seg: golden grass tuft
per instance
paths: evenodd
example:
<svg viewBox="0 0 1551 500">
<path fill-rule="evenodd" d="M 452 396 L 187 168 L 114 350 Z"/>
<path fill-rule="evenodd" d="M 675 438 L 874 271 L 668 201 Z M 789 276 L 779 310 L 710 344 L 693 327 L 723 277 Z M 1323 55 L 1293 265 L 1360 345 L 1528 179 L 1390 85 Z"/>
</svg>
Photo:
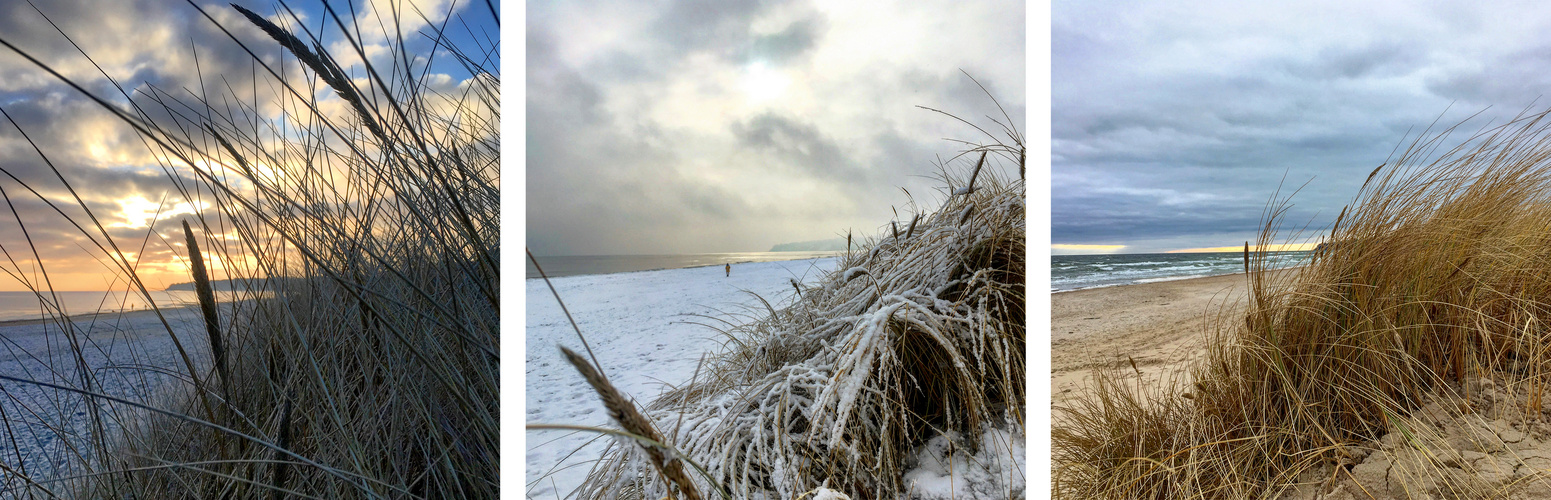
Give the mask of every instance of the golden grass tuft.
<svg viewBox="0 0 1551 500">
<path fill-rule="evenodd" d="M 1393 463 L 1386 489 L 1371 491 L 1360 481 L 1349 492 L 1358 498 L 1421 494 L 1467 497 L 1500 496 L 1544 478 L 1527 477 L 1511 483 L 1454 480 L 1464 465 L 1445 458 L 1401 462 L 1406 452 L 1446 458 L 1451 448 L 1425 430 L 1442 428 L 1481 409 L 1472 400 L 1482 378 L 1521 393 L 1520 415 L 1526 423 L 1545 418 L 1543 400 L 1551 359 L 1551 178 L 1551 143 L 1545 111 L 1485 130 L 1440 153 L 1453 128 L 1415 140 L 1402 154 L 1372 172 L 1352 205 L 1345 209 L 1308 265 L 1297 272 L 1269 273 L 1266 252 L 1247 253 L 1249 297 L 1240 315 L 1222 315 L 1205 340 L 1207 356 L 1187 373 L 1191 385 L 1134 386 L 1102 372 L 1087 393 L 1054 411 L 1054 494 L 1064 498 L 1273 498 L 1290 494 L 1301 484 L 1334 485 L 1353 476 L 1358 454 L 1381 453 Z M 1268 210 L 1259 243 L 1262 248 L 1277 238 L 1282 208 Z"/>
</svg>

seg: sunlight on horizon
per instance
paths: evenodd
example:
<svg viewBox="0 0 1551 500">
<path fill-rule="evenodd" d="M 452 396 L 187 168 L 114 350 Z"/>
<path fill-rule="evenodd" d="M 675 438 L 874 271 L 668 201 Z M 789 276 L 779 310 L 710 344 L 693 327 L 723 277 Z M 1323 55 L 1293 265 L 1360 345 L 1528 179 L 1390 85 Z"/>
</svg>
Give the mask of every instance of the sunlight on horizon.
<svg viewBox="0 0 1551 500">
<path fill-rule="evenodd" d="M 1052 255 L 1105 254 L 1116 253 L 1128 246 L 1126 245 L 1079 244 L 1051 244 Z"/>
<path fill-rule="evenodd" d="M 1319 243 L 1275 244 L 1262 246 L 1256 245 L 1248 247 L 1252 251 L 1306 251 L 1313 250 Z M 1241 252 L 1246 248 L 1243 244 L 1238 246 L 1214 247 L 1195 248 L 1172 250 L 1163 253 L 1214 253 Z"/>
</svg>

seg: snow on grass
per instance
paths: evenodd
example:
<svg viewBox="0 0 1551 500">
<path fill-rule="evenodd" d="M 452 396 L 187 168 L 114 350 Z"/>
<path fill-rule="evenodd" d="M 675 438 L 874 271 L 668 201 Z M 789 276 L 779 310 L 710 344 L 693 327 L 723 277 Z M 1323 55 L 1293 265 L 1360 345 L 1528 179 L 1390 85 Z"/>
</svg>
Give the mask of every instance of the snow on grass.
<svg viewBox="0 0 1551 500">
<path fill-rule="evenodd" d="M 1006 498 L 1023 494 L 1012 482 L 989 479 L 1019 475 L 1017 457 L 1003 461 L 978 460 L 995 474 L 970 474 L 970 465 L 955 465 L 962 454 L 939 454 L 949 482 L 906 483 L 906 474 L 917 470 L 922 447 L 932 439 L 950 432 L 951 449 L 979 450 L 984 431 L 999 428 L 1022 434 L 1024 398 L 1024 193 L 1021 182 L 995 179 L 973 197 L 951 197 L 945 206 L 918 220 L 917 230 L 864 243 L 872 250 L 847 256 L 834 266 L 843 270 L 809 282 L 796 302 L 754 316 L 728 330 L 737 347 L 718 354 L 690 384 L 660 394 L 647 408 L 657 430 L 704 475 L 667 482 L 641 460 L 642 455 L 632 443 L 609 447 L 580 490 L 588 498 L 660 498 L 692 481 L 694 490 L 724 491 L 735 498 L 795 498 L 823 487 L 873 498 L 954 497 L 961 479 L 978 498 Z M 960 205 L 976 206 L 979 216 L 959 224 Z M 932 477 L 929 466 L 919 477 Z M 867 269 L 865 281 L 857 268 Z"/>
<path fill-rule="evenodd" d="M 721 266 L 556 278 L 551 281 L 589 342 L 608 380 L 643 406 L 672 385 L 682 384 L 693 377 L 702 355 L 717 352 L 728 338 L 704 324 L 726 329 L 725 320 L 737 322 L 739 313 L 765 314 L 765 306 L 751 292 L 778 308 L 795 294 L 790 279 L 811 280 L 835 268 L 835 258 L 733 265 L 732 276 L 726 277 Z M 558 345 L 586 354 L 578 337 L 543 280 L 531 279 L 527 280 L 526 355 L 526 422 L 607 427 L 613 427 L 593 390 L 561 356 Z M 566 431 L 538 430 L 528 432 L 526 496 L 538 499 L 566 498 L 581 483 L 608 442 L 596 434 Z"/>
</svg>

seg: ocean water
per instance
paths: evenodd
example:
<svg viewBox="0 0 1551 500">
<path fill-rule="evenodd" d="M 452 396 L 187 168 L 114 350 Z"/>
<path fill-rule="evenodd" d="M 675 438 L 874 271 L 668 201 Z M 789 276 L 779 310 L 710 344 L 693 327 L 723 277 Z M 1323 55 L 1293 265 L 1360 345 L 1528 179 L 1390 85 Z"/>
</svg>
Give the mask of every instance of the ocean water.
<svg viewBox="0 0 1551 500">
<path fill-rule="evenodd" d="M 51 302 L 57 300 L 66 315 L 73 315 L 140 310 L 148 309 L 149 305 L 144 296 L 138 293 L 114 292 L 91 292 L 71 291 L 67 292 L 56 292 L 53 296 L 45 295 Z M 0 292 L 0 321 L 39 319 L 53 316 L 53 308 L 45 308 L 37 295 L 30 292 Z M 150 296 L 159 308 L 178 307 L 197 304 L 197 294 L 192 291 L 151 291 Z M 238 298 L 235 292 L 216 291 L 216 299 L 221 302 L 233 300 Z"/>
<path fill-rule="evenodd" d="M 1082 255 L 1052 256 L 1051 281 L 1052 292 L 1213 276 L 1243 272 L 1243 252 L 1223 253 L 1143 254 Z M 1270 267 L 1276 268 L 1300 266 L 1306 262 L 1310 252 L 1275 252 L 1270 255 Z"/>
<path fill-rule="evenodd" d="M 790 252 L 760 252 L 665 255 L 558 256 L 540 256 L 536 257 L 545 274 L 551 278 L 567 276 L 685 268 L 733 264 L 733 273 L 737 272 L 738 263 L 796 260 L 831 257 L 844 252 L 814 252 L 794 251 Z M 540 274 L 526 258 L 526 279 L 539 278 Z"/>
</svg>

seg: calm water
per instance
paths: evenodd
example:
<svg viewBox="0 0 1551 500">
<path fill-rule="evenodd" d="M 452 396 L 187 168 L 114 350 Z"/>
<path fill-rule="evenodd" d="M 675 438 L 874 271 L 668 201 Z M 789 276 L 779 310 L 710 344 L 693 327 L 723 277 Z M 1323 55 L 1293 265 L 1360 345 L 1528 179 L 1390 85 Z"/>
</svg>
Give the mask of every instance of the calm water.
<svg viewBox="0 0 1551 500">
<path fill-rule="evenodd" d="M 1051 283 L 1052 291 L 1062 291 L 1230 274 L 1243 271 L 1243 252 L 1221 253 L 1088 255 L 1052 256 Z M 1311 252 L 1277 252 L 1270 255 L 1271 268 L 1301 266 Z"/>
<path fill-rule="evenodd" d="M 552 277 L 592 274 L 601 274 L 666 269 L 675 269 L 730 264 L 753 262 L 767 262 L 830 257 L 844 252 L 747 252 L 743 253 L 719 253 L 672 255 L 563 256 L 536 256 L 545 274 Z M 526 262 L 527 278 L 540 278 L 539 274 L 531 262 Z"/>
<path fill-rule="evenodd" d="M 67 315 L 138 310 L 148 309 L 148 304 L 140 293 L 112 292 L 56 292 L 59 302 Z M 45 312 L 37 296 L 30 292 L 0 292 L 0 321 L 35 319 L 53 316 Z M 178 307 L 197 303 L 197 293 L 190 291 L 151 291 L 150 296 L 159 307 Z M 217 301 L 229 301 L 238 298 L 236 293 L 216 291 Z"/>
</svg>

